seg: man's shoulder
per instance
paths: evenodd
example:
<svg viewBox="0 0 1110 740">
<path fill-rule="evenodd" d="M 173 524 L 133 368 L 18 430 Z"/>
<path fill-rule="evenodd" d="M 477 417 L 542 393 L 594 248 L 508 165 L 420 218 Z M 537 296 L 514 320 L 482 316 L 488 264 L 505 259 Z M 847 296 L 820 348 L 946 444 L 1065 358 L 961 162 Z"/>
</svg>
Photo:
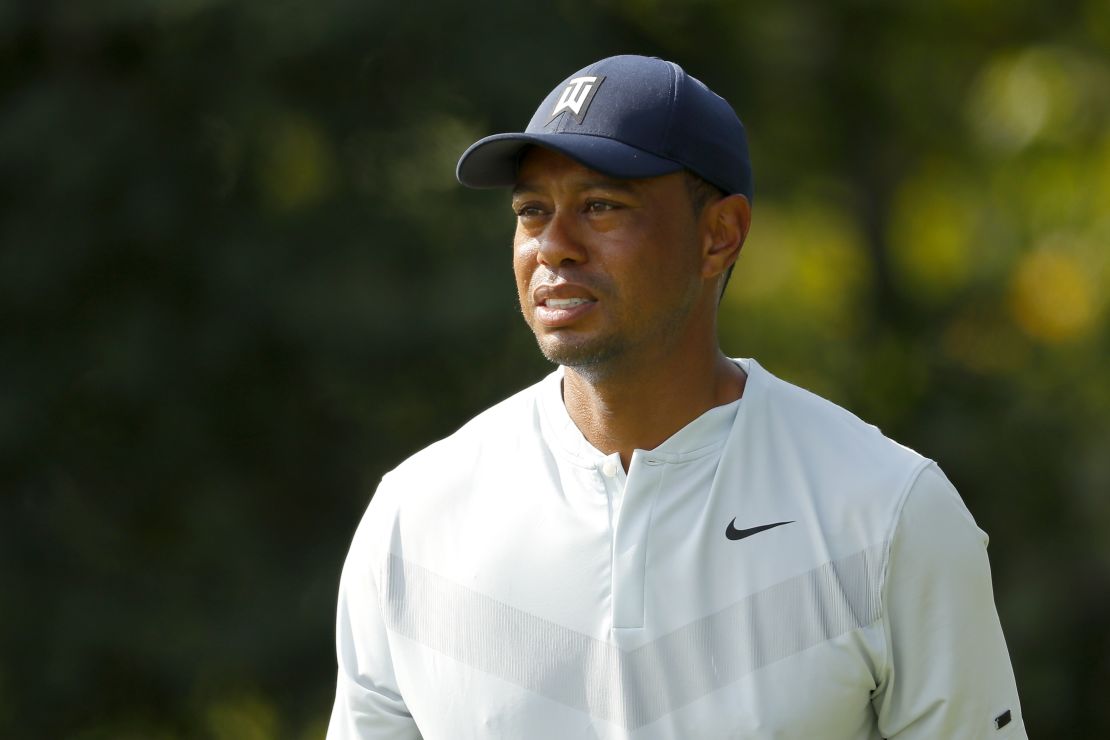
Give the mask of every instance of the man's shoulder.
<svg viewBox="0 0 1110 740">
<path fill-rule="evenodd" d="M 554 381 L 551 375 L 517 392 L 476 415 L 453 433 L 433 443 L 413 454 L 384 476 L 383 485 L 418 481 L 425 485 L 467 473 L 491 455 L 501 456 L 513 454 L 513 447 L 538 434 L 538 409 L 540 396 L 546 385 Z"/>
<path fill-rule="evenodd" d="M 739 433 L 733 435 L 739 452 L 732 463 L 749 488 L 773 490 L 777 505 L 789 509 L 791 505 L 813 517 L 816 527 L 835 552 L 850 553 L 889 541 L 905 501 L 916 480 L 933 461 L 884 435 L 878 428 L 831 401 L 774 376 L 754 363 L 749 373 L 751 393 L 744 393 L 745 413 L 738 417 Z"/>
<path fill-rule="evenodd" d="M 799 441 L 811 445 L 833 447 L 845 453 L 854 452 L 866 455 L 888 455 L 915 466 L 926 458 L 912 449 L 886 436 L 877 426 L 862 419 L 849 410 L 813 392 L 777 377 L 751 360 L 748 374 L 755 377 L 760 386 L 759 400 L 753 405 L 758 407 L 755 414 L 762 425 L 781 428 Z"/>
<path fill-rule="evenodd" d="M 790 470 L 789 475 L 810 482 L 810 490 L 830 507 L 874 510 L 876 527 L 883 530 L 899 509 L 915 479 L 932 461 L 910 448 L 884 435 L 878 427 L 863 420 L 845 408 L 816 394 L 776 377 L 753 362 L 749 374 L 754 393 L 745 393 L 745 403 L 750 402 L 744 422 L 745 451 L 750 463 L 768 470 L 768 477 L 776 470 Z"/>
<path fill-rule="evenodd" d="M 411 540 L 428 546 L 437 539 L 427 533 L 439 533 L 445 537 L 474 517 L 476 499 L 486 502 L 505 487 L 499 484 L 509 461 L 517 461 L 525 445 L 536 445 L 540 399 L 545 383 L 559 380 L 549 377 L 516 393 L 475 416 L 449 436 L 434 442 L 409 457 L 383 476 L 370 501 L 356 537 L 357 542 L 381 552 L 401 548 L 394 540 L 407 539 L 416 531 L 423 535 Z"/>
</svg>

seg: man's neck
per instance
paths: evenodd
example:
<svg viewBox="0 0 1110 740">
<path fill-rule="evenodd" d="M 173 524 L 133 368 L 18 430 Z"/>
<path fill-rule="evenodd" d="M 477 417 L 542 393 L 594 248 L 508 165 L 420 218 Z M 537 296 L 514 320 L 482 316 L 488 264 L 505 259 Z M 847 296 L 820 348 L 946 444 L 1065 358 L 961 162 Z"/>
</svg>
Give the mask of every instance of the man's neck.
<svg viewBox="0 0 1110 740">
<path fill-rule="evenodd" d="M 641 366 L 618 373 L 609 374 L 603 379 L 591 379 L 569 367 L 564 372 L 563 397 L 569 416 L 590 443 L 603 453 L 619 452 L 623 466 L 627 471 L 634 449 L 652 450 L 709 409 L 732 402 L 742 396 L 746 380 L 744 371 L 718 351 L 697 361 L 683 360 Z"/>
</svg>

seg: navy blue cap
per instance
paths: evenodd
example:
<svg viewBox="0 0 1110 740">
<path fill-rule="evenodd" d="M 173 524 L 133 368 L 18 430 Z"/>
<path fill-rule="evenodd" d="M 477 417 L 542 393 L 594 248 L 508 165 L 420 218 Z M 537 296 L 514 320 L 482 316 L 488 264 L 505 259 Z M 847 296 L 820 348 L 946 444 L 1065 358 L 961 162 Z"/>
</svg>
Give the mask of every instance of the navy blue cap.
<svg viewBox="0 0 1110 740">
<path fill-rule="evenodd" d="M 528 145 L 537 145 L 555 150 L 600 173 L 622 179 L 651 177 L 687 169 L 729 194 L 743 194 L 751 201 L 754 189 L 745 130 L 730 104 L 674 63 L 642 56 L 625 55 L 606 58 L 577 71 L 552 90 L 540 105 L 523 133 L 503 133 L 486 137 L 471 145 L 459 159 L 456 175 L 462 185 L 478 188 L 514 185 L 521 153 Z"/>
</svg>

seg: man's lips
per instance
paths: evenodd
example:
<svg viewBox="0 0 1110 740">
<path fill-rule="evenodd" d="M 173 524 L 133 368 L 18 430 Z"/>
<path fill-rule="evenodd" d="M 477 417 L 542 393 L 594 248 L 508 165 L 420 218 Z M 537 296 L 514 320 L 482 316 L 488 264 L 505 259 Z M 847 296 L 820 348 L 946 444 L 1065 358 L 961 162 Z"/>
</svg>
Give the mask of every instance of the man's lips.
<svg viewBox="0 0 1110 740">
<path fill-rule="evenodd" d="M 596 302 L 585 298 L 574 297 L 570 298 L 549 298 L 545 300 L 543 305 L 549 308 L 560 309 L 570 308 L 579 305 Z"/>
<path fill-rule="evenodd" d="M 576 321 L 594 309 L 598 300 L 588 290 L 581 286 L 563 283 L 565 284 L 547 284 L 537 287 L 533 292 L 533 300 L 535 307 L 535 316 L 538 322 L 546 327 L 555 328 L 568 325 Z"/>
</svg>

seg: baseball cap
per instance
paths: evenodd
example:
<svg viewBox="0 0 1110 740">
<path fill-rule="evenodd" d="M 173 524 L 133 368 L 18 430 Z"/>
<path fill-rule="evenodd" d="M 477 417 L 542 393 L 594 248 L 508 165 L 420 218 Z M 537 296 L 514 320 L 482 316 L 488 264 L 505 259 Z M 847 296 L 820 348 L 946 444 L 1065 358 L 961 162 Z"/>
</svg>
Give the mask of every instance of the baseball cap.
<svg viewBox="0 0 1110 740">
<path fill-rule="evenodd" d="M 552 90 L 542 102 L 523 133 L 502 133 L 484 137 L 465 150 L 455 170 L 459 183 L 472 188 L 484 188 L 514 185 L 521 154 L 528 145 L 539 145 L 557 151 L 604 175 L 624 179 L 651 177 L 687 169 L 729 194 L 743 194 L 751 201 L 754 190 L 745 129 L 730 104 L 676 64 L 657 58 L 622 54 L 600 60 L 572 74 Z"/>
</svg>

